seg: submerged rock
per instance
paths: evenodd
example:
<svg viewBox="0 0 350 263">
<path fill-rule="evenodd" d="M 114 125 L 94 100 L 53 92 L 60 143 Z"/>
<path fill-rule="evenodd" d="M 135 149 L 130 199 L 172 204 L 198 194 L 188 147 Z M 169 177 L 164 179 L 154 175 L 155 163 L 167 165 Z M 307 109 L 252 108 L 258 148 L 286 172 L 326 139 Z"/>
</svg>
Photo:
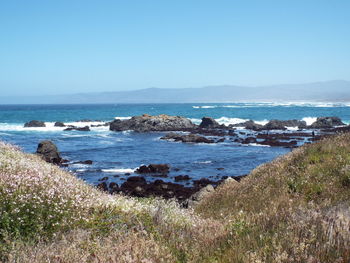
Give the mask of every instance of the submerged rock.
<svg viewBox="0 0 350 263">
<path fill-rule="evenodd" d="M 206 138 L 206 137 L 194 134 L 185 134 L 173 133 L 173 132 L 167 134 L 160 139 L 165 140 L 169 140 L 180 141 L 186 143 L 214 143 L 215 141 L 211 139 Z"/>
<path fill-rule="evenodd" d="M 45 161 L 51 163 L 56 164 L 60 164 L 62 160 L 62 159 L 58 151 L 57 147 L 52 141 L 46 140 L 45 141 L 41 141 L 38 145 L 36 152 L 36 154 L 40 155 Z"/>
<path fill-rule="evenodd" d="M 35 120 L 31 120 L 31 121 L 24 124 L 24 126 L 25 128 L 30 127 L 46 127 L 45 123 L 41 121 Z"/>
<path fill-rule="evenodd" d="M 183 117 L 177 116 L 161 115 L 153 116 L 145 114 L 141 116 L 135 116 L 130 119 L 126 120 L 121 120 L 117 119 L 110 123 L 110 131 L 122 131 L 131 130 L 139 132 L 162 131 L 178 131 L 194 129 L 197 126 L 188 119 Z"/>
<path fill-rule="evenodd" d="M 179 175 L 174 177 L 175 181 L 175 182 L 186 181 L 192 179 L 187 175 Z"/>
<path fill-rule="evenodd" d="M 73 127 L 69 127 L 63 130 L 66 131 L 70 131 L 74 130 L 79 131 L 90 131 L 90 130 L 89 126 L 82 127 L 78 127 L 74 126 Z"/>
</svg>

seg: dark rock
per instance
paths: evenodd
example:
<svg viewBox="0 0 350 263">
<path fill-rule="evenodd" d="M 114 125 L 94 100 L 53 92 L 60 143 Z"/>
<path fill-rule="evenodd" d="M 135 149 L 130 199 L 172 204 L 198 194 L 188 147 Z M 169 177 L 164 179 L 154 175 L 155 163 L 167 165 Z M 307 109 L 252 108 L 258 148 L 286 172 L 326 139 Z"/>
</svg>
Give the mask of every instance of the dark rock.
<svg viewBox="0 0 350 263">
<path fill-rule="evenodd" d="M 84 161 L 79 161 L 71 163 L 72 164 L 79 164 L 92 165 L 93 163 L 93 161 L 91 160 L 86 160 Z"/>
<path fill-rule="evenodd" d="M 319 129 L 328 128 L 332 128 L 335 126 L 340 126 L 345 125 L 341 120 L 340 118 L 336 117 L 319 117 L 314 123 L 309 126 L 310 128 Z"/>
<path fill-rule="evenodd" d="M 257 131 L 261 130 L 263 127 L 262 125 L 258 124 L 251 120 L 244 123 L 246 124 L 244 125 L 245 129 L 247 129 Z"/>
<path fill-rule="evenodd" d="M 79 131 L 90 131 L 90 130 L 89 126 L 82 127 L 78 127 L 72 126 L 74 127 L 69 127 L 63 130 L 66 131 L 70 131 L 74 130 Z"/>
<path fill-rule="evenodd" d="M 203 117 L 201 122 L 199 126 L 200 128 L 213 129 L 221 127 L 221 125 L 214 119 L 210 117 Z"/>
<path fill-rule="evenodd" d="M 252 137 L 248 137 L 244 139 L 241 143 L 243 144 L 247 144 L 256 143 L 257 142 L 256 138 Z"/>
<path fill-rule="evenodd" d="M 98 180 L 99 181 L 106 181 L 110 178 L 108 177 L 104 177 Z"/>
<path fill-rule="evenodd" d="M 198 134 L 206 136 L 226 136 L 228 133 L 227 127 L 223 128 L 217 129 L 202 129 L 200 128 L 191 130 L 191 134 Z"/>
<path fill-rule="evenodd" d="M 175 133 L 172 132 L 167 134 L 160 139 L 165 140 L 169 140 L 180 141 L 186 143 L 214 143 L 214 140 L 206 138 L 206 137 L 194 134 L 189 134 L 187 135 Z"/>
<path fill-rule="evenodd" d="M 217 182 L 209 180 L 208 178 L 202 178 L 198 180 L 194 180 L 193 183 L 196 186 L 200 188 L 204 187 L 210 184 L 215 185 L 217 185 Z"/>
<path fill-rule="evenodd" d="M 338 127 L 330 129 L 322 130 L 322 132 L 326 132 L 339 133 L 346 132 L 350 132 L 350 125 L 349 125 L 342 127 Z"/>
<path fill-rule="evenodd" d="M 252 120 L 247 121 L 242 123 L 231 125 L 229 126 L 234 127 L 244 127 L 246 129 L 257 131 L 261 130 L 264 127 L 261 125 L 256 123 Z"/>
<path fill-rule="evenodd" d="M 117 183 L 113 182 L 112 181 L 109 185 L 110 193 L 114 193 L 119 191 L 119 187 Z"/>
<path fill-rule="evenodd" d="M 147 173 L 159 174 L 163 174 L 163 175 L 168 173 L 170 169 L 170 166 L 166 164 L 151 164 L 147 166 L 144 165 L 137 168 L 135 172 L 140 174 Z"/>
<path fill-rule="evenodd" d="M 176 197 L 179 201 L 183 201 L 188 198 L 199 189 L 189 187 L 185 187 L 182 185 L 168 182 L 164 182 L 161 180 L 157 180 L 153 183 L 137 182 L 125 182 L 121 185 L 120 190 L 122 192 L 129 195 L 141 197 L 159 196 L 167 199 Z"/>
<path fill-rule="evenodd" d="M 24 127 L 46 127 L 45 123 L 41 121 L 35 120 L 33 120 L 24 124 Z"/>
<path fill-rule="evenodd" d="M 237 136 L 236 131 L 235 133 L 235 129 L 232 129 L 228 131 L 228 135 L 231 136 Z"/>
<path fill-rule="evenodd" d="M 66 125 L 62 122 L 55 122 L 54 126 L 57 127 L 65 127 Z"/>
<path fill-rule="evenodd" d="M 131 176 L 133 177 L 129 177 L 127 180 L 127 182 L 131 182 L 142 183 L 146 183 L 146 179 L 144 177 L 138 176 Z"/>
<path fill-rule="evenodd" d="M 225 142 L 225 138 L 222 138 L 218 140 L 215 142 L 218 143 Z"/>
<path fill-rule="evenodd" d="M 297 127 L 301 129 L 306 128 L 307 126 L 305 121 L 295 120 L 271 120 L 262 128 L 265 130 L 285 130 L 287 126 L 288 127 Z"/>
<path fill-rule="evenodd" d="M 175 178 L 175 182 L 183 181 L 192 179 L 187 175 L 180 175 L 173 177 Z"/>
<path fill-rule="evenodd" d="M 115 120 L 110 123 L 110 130 L 115 131 L 120 131 L 131 130 L 139 132 L 162 131 L 178 131 L 194 129 L 197 126 L 188 119 L 183 117 L 177 116 L 161 115 L 153 116 L 146 114 L 141 116 L 135 116 L 130 119 L 126 120 Z"/>
<path fill-rule="evenodd" d="M 162 180 L 158 179 L 154 181 L 154 184 L 157 185 L 163 184 L 165 182 Z"/>
<path fill-rule="evenodd" d="M 275 120 L 271 120 L 266 124 L 264 125 L 263 129 L 270 130 L 286 130 L 285 123 L 283 121 Z"/>
<path fill-rule="evenodd" d="M 60 164 L 62 160 L 62 158 L 61 158 L 56 145 L 51 141 L 47 140 L 43 141 L 41 141 L 38 145 L 36 152 L 39 155 L 47 162 L 56 164 Z"/>
<path fill-rule="evenodd" d="M 99 124 L 92 124 L 91 127 L 105 127 L 110 125 L 110 122 L 105 122 L 107 123 Z"/>
<path fill-rule="evenodd" d="M 300 132 L 295 132 L 291 133 L 287 132 L 289 133 L 261 133 L 256 136 L 259 139 L 281 139 L 285 140 L 301 138 L 310 137 L 312 137 L 312 133 Z"/>
<path fill-rule="evenodd" d="M 274 139 L 267 139 L 259 143 L 259 144 L 264 145 L 266 145 L 278 147 L 285 147 L 289 148 L 291 147 L 295 147 L 297 146 L 297 142 L 296 140 L 290 141 L 281 141 Z"/>
</svg>

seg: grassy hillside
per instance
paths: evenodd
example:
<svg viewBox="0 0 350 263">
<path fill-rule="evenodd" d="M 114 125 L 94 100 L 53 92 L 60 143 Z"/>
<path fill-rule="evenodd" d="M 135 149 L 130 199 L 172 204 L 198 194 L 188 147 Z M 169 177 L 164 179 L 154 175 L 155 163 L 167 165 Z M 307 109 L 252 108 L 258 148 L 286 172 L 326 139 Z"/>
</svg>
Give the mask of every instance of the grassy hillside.
<svg viewBox="0 0 350 263">
<path fill-rule="evenodd" d="M 193 211 L 180 208 L 175 201 L 166 201 L 159 199 L 137 199 L 117 195 L 113 196 L 100 192 L 72 175 L 42 161 L 36 156 L 24 153 L 12 146 L 0 142 L 0 260 L 7 262 L 210 262 L 349 262 L 350 258 L 350 135 L 345 134 L 297 149 L 291 153 L 256 169 L 239 183 L 233 182 L 222 185 Z"/>
</svg>

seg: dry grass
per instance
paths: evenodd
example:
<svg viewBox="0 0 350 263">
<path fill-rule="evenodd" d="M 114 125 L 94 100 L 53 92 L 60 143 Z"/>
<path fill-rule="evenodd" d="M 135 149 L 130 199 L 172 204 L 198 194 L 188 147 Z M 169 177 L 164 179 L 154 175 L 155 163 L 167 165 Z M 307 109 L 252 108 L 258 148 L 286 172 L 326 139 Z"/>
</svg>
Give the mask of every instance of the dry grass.
<svg viewBox="0 0 350 263">
<path fill-rule="evenodd" d="M 350 168 L 350 135 L 345 134 L 340 136 L 329 138 L 317 143 L 300 148 L 270 163 L 260 166 L 239 184 L 232 184 L 223 186 L 197 208 L 198 213 L 207 218 L 214 218 L 229 222 L 227 226 L 230 230 L 231 235 L 227 240 L 226 246 L 220 257 L 220 261 L 227 262 L 350 262 L 350 188 L 349 180 Z"/>
<path fill-rule="evenodd" d="M 159 199 L 136 199 L 118 195 L 113 196 L 102 193 L 72 175 L 44 162 L 35 156 L 23 153 L 12 146 L 0 142 L 0 260 L 7 262 L 196 262 L 345 262 L 350 262 L 350 136 L 345 134 L 297 149 L 291 153 L 259 167 L 239 183 L 228 183 L 221 186 L 197 207 L 196 211 L 183 209 L 174 201 L 167 201 Z"/>
</svg>

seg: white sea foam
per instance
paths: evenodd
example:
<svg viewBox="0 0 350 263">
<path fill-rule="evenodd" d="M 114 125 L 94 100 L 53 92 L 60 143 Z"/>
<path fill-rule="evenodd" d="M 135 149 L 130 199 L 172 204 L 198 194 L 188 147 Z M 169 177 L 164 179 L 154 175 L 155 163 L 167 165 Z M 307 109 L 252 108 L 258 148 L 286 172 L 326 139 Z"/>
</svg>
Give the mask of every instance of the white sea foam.
<svg viewBox="0 0 350 263">
<path fill-rule="evenodd" d="M 306 122 L 307 125 L 311 125 L 313 123 L 317 120 L 317 117 L 305 117 L 301 119 Z"/>
<path fill-rule="evenodd" d="M 191 122 L 195 124 L 200 124 L 201 123 L 201 119 L 191 118 L 190 117 Z"/>
<path fill-rule="evenodd" d="M 192 106 L 192 108 L 197 109 L 211 109 L 216 108 L 221 106 L 211 105 L 213 106 L 206 105 L 204 106 Z"/>
<path fill-rule="evenodd" d="M 303 101 L 299 102 L 298 101 L 294 102 L 258 102 L 234 103 L 231 105 L 222 105 L 208 106 L 210 105 L 204 106 L 191 106 L 196 109 L 218 108 L 235 108 L 268 107 L 350 107 L 350 103 L 344 102 L 307 102 Z"/>
<path fill-rule="evenodd" d="M 295 131 L 299 130 L 299 127 L 287 127 L 286 126 L 287 130 L 293 131 Z"/>
<path fill-rule="evenodd" d="M 130 116 L 124 117 L 120 117 L 118 116 L 113 118 L 121 120 L 127 120 L 133 118 Z"/>
<path fill-rule="evenodd" d="M 234 118 L 222 117 L 215 120 L 220 124 L 230 125 L 231 124 L 237 124 L 242 123 L 246 121 L 248 121 L 248 119 Z"/>
<path fill-rule="evenodd" d="M 74 163 L 69 165 L 72 167 L 79 168 L 85 168 L 89 167 L 89 165 L 80 163 Z"/>
<path fill-rule="evenodd" d="M 261 125 L 265 125 L 270 121 L 266 120 L 262 120 L 260 121 L 253 121 L 256 123 Z"/>
<path fill-rule="evenodd" d="M 109 173 L 134 173 L 136 169 L 126 168 L 113 168 L 111 169 L 102 169 L 102 172 Z"/>
<path fill-rule="evenodd" d="M 28 131 L 47 132 L 55 132 L 62 131 L 68 127 L 56 127 L 54 126 L 55 122 L 45 122 L 46 127 L 24 127 L 24 123 L 0 123 L 0 131 Z M 92 131 L 101 132 L 109 131 L 109 126 L 91 127 L 91 125 L 101 125 L 105 123 L 103 122 L 94 121 L 92 122 L 66 122 L 65 125 L 68 126 L 70 125 L 78 127 L 82 127 L 89 126 Z"/>
<path fill-rule="evenodd" d="M 213 162 L 209 160 L 205 161 L 196 161 L 193 163 L 198 164 L 210 164 Z"/>
<path fill-rule="evenodd" d="M 249 146 L 262 147 L 271 147 L 268 145 L 264 145 L 255 143 L 252 143 L 248 144 Z"/>
</svg>

